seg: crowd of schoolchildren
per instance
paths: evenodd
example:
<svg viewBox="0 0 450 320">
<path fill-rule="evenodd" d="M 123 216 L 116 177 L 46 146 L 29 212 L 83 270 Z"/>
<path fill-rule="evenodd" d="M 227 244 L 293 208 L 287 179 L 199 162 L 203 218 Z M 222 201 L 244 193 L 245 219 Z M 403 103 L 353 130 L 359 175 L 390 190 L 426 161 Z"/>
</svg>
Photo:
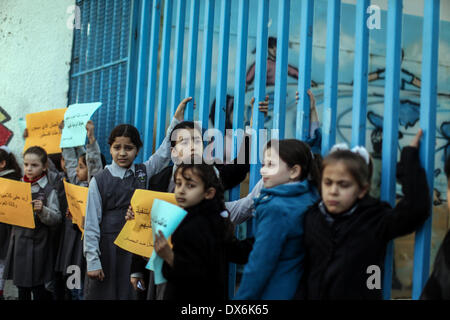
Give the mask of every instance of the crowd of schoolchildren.
<svg viewBox="0 0 450 320">
<path fill-rule="evenodd" d="M 412 233 L 430 217 L 430 199 L 425 173 L 419 162 L 420 130 L 409 146 L 403 148 L 397 168 L 397 179 L 402 186 L 403 198 L 393 207 L 369 195 L 372 172 L 371 157 L 364 147 L 350 148 L 343 144 L 335 145 L 323 159 L 319 156 L 320 132 L 311 91 L 311 137 L 307 142 L 294 139 L 272 140 L 265 145 L 259 181 L 246 197 L 236 201 L 225 201 L 224 192 L 240 184 L 249 172 L 249 138 L 245 137 L 238 158 L 227 163 L 207 164 L 202 130 L 196 123 L 184 120 L 184 109 L 191 98 L 184 99 L 178 107 L 161 145 L 145 163 L 135 163 L 136 157 L 143 145 L 138 130 L 127 123 L 113 128 L 108 141 L 113 162 L 107 166 L 94 134 L 94 124 L 90 121 L 86 126 L 88 143 L 85 147 L 63 148 L 60 163 L 50 159 L 44 149 L 35 145 L 23 152 L 23 169 L 19 166 L 13 153 L 6 146 L 0 147 L 0 177 L 31 183 L 35 230 L 0 223 L 0 298 L 3 293 L 4 279 L 11 279 L 18 289 L 19 300 L 117 300 L 166 300 L 221 301 L 229 299 L 228 270 L 230 262 L 245 265 L 240 283 L 234 299 L 242 300 L 339 299 L 382 299 L 382 289 L 367 287 L 368 266 L 383 267 L 388 242 L 397 237 Z M 172 235 L 171 246 L 162 233 L 156 236 L 153 249 L 164 261 L 162 272 L 167 282 L 156 286 L 153 272 L 146 269 L 147 258 L 132 254 L 115 245 L 114 241 L 127 220 L 135 218 L 129 201 L 137 188 L 174 193 L 178 206 L 189 212 Z M 448 233 L 436 258 L 435 268 L 422 294 L 423 299 L 450 298 L 450 237 Z M 63 184 L 64 179 L 73 184 L 89 187 L 83 239 L 69 212 Z M 253 218 L 253 237 L 238 241 L 235 235 L 236 225 Z M 71 289 L 67 285 L 69 275 L 68 267 L 76 265 L 81 269 L 81 288 Z M 446 160 L 445 173 L 450 177 L 450 160 Z M 260 102 L 260 111 L 267 107 L 267 102 Z"/>
</svg>

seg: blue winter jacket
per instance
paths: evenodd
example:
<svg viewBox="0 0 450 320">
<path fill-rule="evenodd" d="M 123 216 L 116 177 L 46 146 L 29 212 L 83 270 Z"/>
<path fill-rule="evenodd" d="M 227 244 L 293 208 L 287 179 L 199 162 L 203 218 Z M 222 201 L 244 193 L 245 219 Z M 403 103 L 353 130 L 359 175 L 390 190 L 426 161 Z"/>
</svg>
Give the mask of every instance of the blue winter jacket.
<svg viewBox="0 0 450 320">
<path fill-rule="evenodd" d="M 271 300 L 286 300 L 294 297 L 298 284 L 303 272 L 304 247 L 303 242 L 303 219 L 305 211 L 319 199 L 319 195 L 316 189 L 305 179 L 304 181 L 280 185 L 269 189 L 262 189 L 260 196 L 255 201 L 256 212 L 255 217 L 255 242 L 248 261 L 245 266 L 242 280 L 235 299 L 240 300 L 260 300 L 264 299 Z"/>
</svg>

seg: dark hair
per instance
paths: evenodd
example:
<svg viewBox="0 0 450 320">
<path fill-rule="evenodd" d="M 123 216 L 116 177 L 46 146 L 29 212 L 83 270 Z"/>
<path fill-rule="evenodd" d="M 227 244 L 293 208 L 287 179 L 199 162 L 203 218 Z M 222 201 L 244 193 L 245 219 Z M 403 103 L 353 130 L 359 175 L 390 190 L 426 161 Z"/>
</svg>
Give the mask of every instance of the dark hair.
<svg viewBox="0 0 450 320">
<path fill-rule="evenodd" d="M 57 154 L 52 154 L 48 155 L 49 160 L 50 159 L 54 166 L 57 171 L 62 172 L 63 170 L 61 166 L 62 153 L 55 153 Z"/>
<path fill-rule="evenodd" d="M 225 130 L 234 128 L 233 127 L 233 123 L 232 125 L 233 120 L 231 117 L 234 107 L 234 97 L 230 95 L 227 94 L 226 98 L 225 117 Z M 213 125 L 214 127 L 215 125 L 215 117 L 216 99 L 214 99 L 211 106 L 209 117 Z"/>
<path fill-rule="evenodd" d="M 24 157 L 26 156 L 24 155 L 31 154 L 37 155 L 44 166 L 46 165 L 48 161 L 48 157 L 47 153 L 42 147 L 36 146 L 31 146 L 33 147 L 29 147 L 24 153 L 23 155 Z"/>
<path fill-rule="evenodd" d="M 108 144 L 111 146 L 114 142 L 117 137 L 126 137 L 130 138 L 131 142 L 135 145 L 138 151 L 139 151 L 142 146 L 143 146 L 142 141 L 141 141 L 139 132 L 136 127 L 133 126 L 128 124 L 121 124 L 117 126 L 111 131 L 108 141 Z"/>
<path fill-rule="evenodd" d="M 326 166 L 333 163 L 342 162 L 358 184 L 360 188 L 369 187 L 371 182 L 373 167 L 371 159 L 368 165 L 362 156 L 349 150 L 336 150 L 325 157 L 322 164 L 322 173 Z"/>
<path fill-rule="evenodd" d="M 271 140 L 266 144 L 266 149 L 270 148 L 274 148 L 278 152 L 280 159 L 284 161 L 290 168 L 296 165 L 300 165 L 301 169 L 301 173 L 299 179 L 301 181 L 305 179 L 309 179 L 313 185 L 317 188 L 319 187 L 319 168 L 317 164 L 316 160 L 313 156 L 311 149 L 308 144 L 296 139 L 286 139 L 282 140 Z"/>
<path fill-rule="evenodd" d="M 224 189 L 222 183 L 220 179 L 217 175 L 213 165 L 209 165 L 205 163 L 196 164 L 193 158 L 189 164 L 183 163 L 178 166 L 174 174 L 174 181 L 176 181 L 177 174 L 179 173 L 185 178 L 185 172 L 190 169 L 192 172 L 194 174 L 200 178 L 204 184 L 205 191 L 210 188 L 213 188 L 217 191 L 213 200 L 217 203 L 220 210 L 225 210 L 224 197 Z"/>
<path fill-rule="evenodd" d="M 173 128 L 173 129 L 170 134 L 170 139 L 171 147 L 175 147 L 175 146 L 177 143 L 176 139 L 172 139 L 173 134 L 178 130 L 185 129 L 194 129 L 198 131 L 203 138 L 203 135 L 202 130 L 195 122 L 191 121 L 183 121 L 179 123 Z"/>
<path fill-rule="evenodd" d="M 232 241 L 234 234 L 234 227 L 230 220 L 229 216 L 225 218 L 220 216 L 218 212 L 226 211 L 224 200 L 224 189 L 220 179 L 216 173 L 214 166 L 204 163 L 198 164 L 194 164 L 194 159 L 192 159 L 191 164 L 182 164 L 177 167 L 174 176 L 174 181 L 176 181 L 177 174 L 180 173 L 186 179 L 185 175 L 186 170 L 191 170 L 193 174 L 199 177 L 204 184 L 205 191 L 206 190 L 213 187 L 216 191 L 214 198 L 209 200 L 203 200 L 207 206 L 207 208 L 214 208 L 211 212 L 218 215 L 209 215 L 211 223 L 211 226 L 219 239 L 224 242 Z"/>
<path fill-rule="evenodd" d="M 22 175 L 20 166 L 19 165 L 13 153 L 11 152 L 9 153 L 2 149 L 0 149 L 0 162 L 5 161 L 6 163 L 4 170 L 14 170 L 15 173 L 19 176 L 21 176 Z"/>
<path fill-rule="evenodd" d="M 446 160 L 444 167 L 444 171 L 448 180 L 450 180 L 450 155 L 449 155 Z M 450 185 L 449 183 L 449 187 L 450 189 Z"/>
</svg>

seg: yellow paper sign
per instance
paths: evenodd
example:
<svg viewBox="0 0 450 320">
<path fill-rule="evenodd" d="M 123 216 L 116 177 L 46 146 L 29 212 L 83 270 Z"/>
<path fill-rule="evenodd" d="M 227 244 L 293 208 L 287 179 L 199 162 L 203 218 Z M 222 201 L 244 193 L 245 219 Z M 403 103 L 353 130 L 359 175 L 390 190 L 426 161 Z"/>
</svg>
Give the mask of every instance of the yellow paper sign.
<svg viewBox="0 0 450 320">
<path fill-rule="evenodd" d="M 131 205 L 133 209 L 135 216 L 134 220 L 127 221 L 114 243 L 118 246 L 125 250 L 149 258 L 153 251 L 153 244 L 151 220 L 151 211 L 154 199 L 158 199 L 166 201 L 176 205 L 175 195 L 172 193 L 166 193 L 137 189 L 134 194 L 131 200 Z"/>
<path fill-rule="evenodd" d="M 48 154 L 60 153 L 61 151 L 60 145 L 61 135 L 59 128 L 60 123 L 63 121 L 65 112 L 66 112 L 67 108 L 59 109 L 29 114 L 26 115 L 26 121 L 28 132 L 28 136 L 25 141 L 24 151 L 32 146 L 39 146 L 45 149 Z"/>
<path fill-rule="evenodd" d="M 35 227 L 34 215 L 32 205 L 31 184 L 3 178 L 0 178 L 0 222 L 8 224 L 15 225 L 27 228 L 34 229 Z"/>
<path fill-rule="evenodd" d="M 77 225 L 82 233 L 84 233 L 84 220 L 86 209 L 87 200 L 88 194 L 88 187 L 83 187 L 68 183 L 67 181 L 64 181 L 64 186 L 69 210 L 72 216 L 72 222 Z"/>
</svg>

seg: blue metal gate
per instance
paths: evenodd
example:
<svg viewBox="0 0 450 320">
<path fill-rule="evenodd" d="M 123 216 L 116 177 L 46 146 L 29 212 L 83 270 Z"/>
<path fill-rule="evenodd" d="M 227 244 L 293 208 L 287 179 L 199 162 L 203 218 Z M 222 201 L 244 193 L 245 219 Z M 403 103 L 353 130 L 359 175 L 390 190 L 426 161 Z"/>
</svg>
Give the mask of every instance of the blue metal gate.
<svg viewBox="0 0 450 320">
<path fill-rule="evenodd" d="M 269 8 L 273 9 L 269 0 L 238 0 L 236 20 L 231 21 L 232 0 L 141 0 L 77 1 L 82 10 L 82 28 L 75 32 L 72 69 L 70 82 L 70 103 L 101 100 L 105 105 L 95 118 L 102 147 L 105 148 L 107 136 L 112 127 L 120 122 L 131 122 L 138 128 L 145 142 L 141 158 L 147 158 L 162 141 L 169 116 L 173 115 L 176 106 L 183 97 L 194 96 L 199 104 L 195 113 L 191 102 L 187 108 L 186 119 L 202 121 L 204 129 L 208 127 L 209 104 L 212 93 L 216 101 L 214 120 L 215 127 L 225 131 L 227 84 L 230 68 L 234 70 L 234 91 L 233 129 L 243 129 L 246 92 L 246 70 L 248 62 L 249 20 L 256 22 L 256 51 L 253 95 L 256 101 L 265 100 L 267 75 Z M 281 137 L 285 137 L 288 55 L 290 46 L 289 34 L 299 34 L 298 77 L 297 87 L 300 97 L 297 105 L 295 136 L 299 139 L 305 139 L 309 131 L 309 98 L 306 92 L 311 87 L 314 11 L 315 0 L 301 0 L 300 30 L 290 30 L 290 14 L 293 6 L 299 4 L 288 0 L 275 1 L 277 12 L 277 33 L 276 70 L 274 86 L 273 128 L 278 129 Z M 395 205 L 395 165 L 398 155 L 397 145 L 402 29 L 402 0 L 389 0 L 387 15 L 386 63 L 384 93 L 383 148 L 381 198 Z M 435 141 L 439 20 L 439 0 L 425 1 L 423 28 L 422 76 L 420 94 L 420 126 L 424 132 L 420 153 L 422 164 L 426 169 L 431 194 L 433 187 L 434 153 Z M 340 31 L 342 5 L 340 0 L 327 0 L 326 55 L 323 94 L 322 128 L 323 132 L 322 153 L 326 154 L 336 141 Z M 351 137 L 351 145 L 366 145 L 367 96 L 369 48 L 369 30 L 366 23 L 369 17 L 370 0 L 358 0 L 355 9 L 355 41 L 352 102 L 353 106 Z M 418 299 L 429 273 L 431 217 L 416 234 L 414 262 L 413 298 Z M 383 286 L 385 299 L 390 299 L 392 272 L 392 244 L 390 244 L 386 260 Z M 258 132 L 264 125 L 264 117 L 255 102 L 253 113 L 253 128 Z M 230 24 L 236 39 L 235 59 L 229 62 Z M 250 188 L 259 180 L 259 164 L 251 166 Z M 252 157 L 257 157 L 258 135 L 252 137 Z M 214 56 L 214 28 L 219 30 L 217 56 Z M 232 191 L 232 199 L 239 196 L 239 189 Z M 230 292 L 234 292 L 234 273 L 230 285 Z M 199 29 L 202 33 L 201 51 L 199 51 Z M 198 73 L 197 63 L 202 64 Z M 196 83 L 200 89 L 196 92 Z"/>
</svg>

